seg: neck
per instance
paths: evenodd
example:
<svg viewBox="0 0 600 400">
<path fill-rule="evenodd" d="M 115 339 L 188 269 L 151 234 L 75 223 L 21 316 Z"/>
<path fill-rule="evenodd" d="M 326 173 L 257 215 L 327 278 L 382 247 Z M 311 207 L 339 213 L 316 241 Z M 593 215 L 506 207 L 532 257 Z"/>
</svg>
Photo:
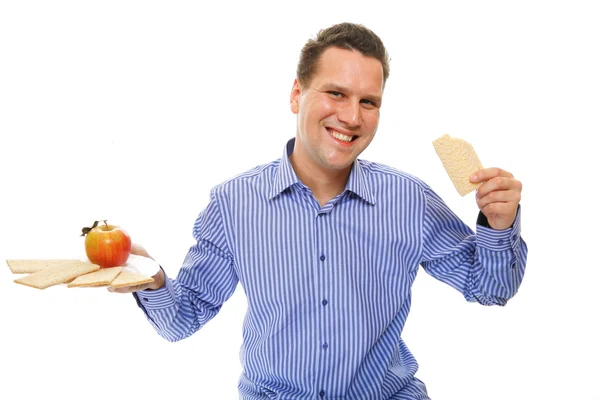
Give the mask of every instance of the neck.
<svg viewBox="0 0 600 400">
<path fill-rule="evenodd" d="M 292 166 L 296 174 L 302 183 L 309 187 L 315 197 L 322 207 L 330 200 L 341 193 L 345 188 L 350 172 L 351 166 L 341 170 L 330 170 L 316 166 L 306 162 L 293 151 L 289 158 Z"/>
</svg>

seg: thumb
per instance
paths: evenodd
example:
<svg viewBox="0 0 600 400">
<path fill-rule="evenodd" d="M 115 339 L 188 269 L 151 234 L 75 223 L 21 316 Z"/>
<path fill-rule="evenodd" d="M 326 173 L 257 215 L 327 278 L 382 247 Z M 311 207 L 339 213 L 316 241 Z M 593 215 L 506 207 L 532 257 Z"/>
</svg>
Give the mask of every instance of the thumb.
<svg viewBox="0 0 600 400">
<path fill-rule="evenodd" d="M 152 259 L 153 259 L 147 251 L 143 246 L 137 243 L 132 243 L 130 253 L 136 255 L 146 257 Z"/>
</svg>

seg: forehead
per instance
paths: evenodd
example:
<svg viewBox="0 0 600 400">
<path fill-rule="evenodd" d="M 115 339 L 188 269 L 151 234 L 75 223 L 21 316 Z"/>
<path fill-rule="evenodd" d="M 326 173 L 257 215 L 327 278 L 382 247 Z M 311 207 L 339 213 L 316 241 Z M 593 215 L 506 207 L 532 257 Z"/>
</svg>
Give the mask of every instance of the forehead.
<svg viewBox="0 0 600 400">
<path fill-rule="evenodd" d="M 354 50 L 349 50 L 332 47 L 324 51 L 320 58 L 316 72 L 312 79 L 312 86 L 320 86 L 330 84 L 346 87 L 351 90 L 372 95 L 381 95 L 383 90 L 383 68 L 381 62 L 375 58 L 366 56 L 359 52 Z"/>
</svg>

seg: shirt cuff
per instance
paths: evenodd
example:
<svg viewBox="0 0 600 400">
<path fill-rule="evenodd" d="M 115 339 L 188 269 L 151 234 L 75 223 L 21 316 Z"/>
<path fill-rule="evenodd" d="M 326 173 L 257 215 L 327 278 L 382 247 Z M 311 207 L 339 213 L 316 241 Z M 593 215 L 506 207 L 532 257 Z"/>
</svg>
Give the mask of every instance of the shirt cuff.
<svg viewBox="0 0 600 400">
<path fill-rule="evenodd" d="M 158 310 L 173 307 L 176 303 L 176 296 L 174 288 L 170 278 L 168 278 L 165 273 L 165 284 L 162 288 L 154 290 L 148 290 L 139 291 L 134 293 L 139 306 L 146 310 Z"/>
<path fill-rule="evenodd" d="M 503 251 L 511 249 L 520 237 L 520 227 L 521 223 L 520 218 L 520 205 L 517 210 L 517 214 L 512 226 L 503 230 L 497 230 L 490 227 L 487 223 L 487 219 L 481 214 L 478 219 L 478 223 L 476 227 L 476 237 L 477 245 L 490 250 L 497 251 Z M 482 216 L 486 223 L 485 224 L 480 224 Z"/>
</svg>

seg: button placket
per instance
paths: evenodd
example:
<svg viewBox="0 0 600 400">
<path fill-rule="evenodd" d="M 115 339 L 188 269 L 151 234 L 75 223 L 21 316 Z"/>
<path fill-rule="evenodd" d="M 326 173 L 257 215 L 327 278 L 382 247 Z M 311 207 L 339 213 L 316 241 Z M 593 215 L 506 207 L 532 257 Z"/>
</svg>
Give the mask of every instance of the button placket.
<svg viewBox="0 0 600 400">
<path fill-rule="evenodd" d="M 331 328 L 328 324 L 329 318 L 329 309 L 328 288 L 330 284 L 331 276 L 331 270 L 330 257 L 328 245 L 328 240 L 331 227 L 329 225 L 329 213 L 318 213 L 315 222 L 317 236 L 316 249 L 317 253 L 315 258 L 316 274 L 318 278 L 315 295 L 319 297 L 316 298 L 316 306 L 321 309 L 319 313 L 319 328 L 317 341 L 314 346 L 319 346 L 319 350 L 320 354 L 318 362 L 321 368 L 327 370 L 330 366 L 331 351 L 329 341 Z M 320 398 L 325 398 L 325 391 L 323 387 L 324 381 L 315 382 L 322 388 L 319 394 Z"/>
<path fill-rule="evenodd" d="M 316 253 L 314 259 L 316 281 L 314 297 L 316 296 L 315 301 L 322 302 L 324 290 L 326 283 L 326 272 L 324 269 L 324 261 L 326 258 L 324 254 L 324 248 L 325 244 L 324 237 L 326 235 L 324 215 L 326 215 L 322 211 L 317 213 L 314 221 L 316 237 L 315 248 Z M 318 318 L 318 336 L 314 345 L 319 347 L 319 352 L 322 352 L 322 346 L 324 342 L 326 329 L 326 316 L 321 312 Z M 317 368 L 325 368 L 326 361 L 322 354 L 317 359 Z M 324 390 L 321 389 L 319 393 L 320 398 L 324 398 L 325 394 Z M 320 387 L 324 382 L 320 380 L 317 383 Z"/>
</svg>

